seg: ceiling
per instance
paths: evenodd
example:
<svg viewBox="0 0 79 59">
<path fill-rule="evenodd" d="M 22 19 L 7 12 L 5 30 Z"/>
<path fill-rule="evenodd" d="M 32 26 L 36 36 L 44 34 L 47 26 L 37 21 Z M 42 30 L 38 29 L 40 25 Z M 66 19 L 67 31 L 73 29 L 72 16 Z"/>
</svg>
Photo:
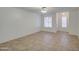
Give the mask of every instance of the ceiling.
<svg viewBox="0 0 79 59">
<path fill-rule="evenodd" d="M 50 14 L 58 12 L 63 12 L 70 11 L 79 10 L 79 7 L 47 7 L 48 11 L 46 14 Z M 23 7 L 21 8 L 27 10 L 31 12 L 43 14 L 40 12 L 41 8 L 42 7 Z"/>
</svg>

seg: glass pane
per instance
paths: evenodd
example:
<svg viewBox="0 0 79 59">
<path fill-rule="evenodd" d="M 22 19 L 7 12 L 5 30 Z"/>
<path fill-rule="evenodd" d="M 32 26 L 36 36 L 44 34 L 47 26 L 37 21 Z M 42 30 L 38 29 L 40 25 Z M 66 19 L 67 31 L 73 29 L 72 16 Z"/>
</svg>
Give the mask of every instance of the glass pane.
<svg viewBox="0 0 79 59">
<path fill-rule="evenodd" d="M 44 27 L 52 27 L 52 17 L 44 17 Z"/>
<path fill-rule="evenodd" d="M 65 28 L 67 27 L 67 17 L 66 16 L 62 16 L 62 27 Z"/>
</svg>

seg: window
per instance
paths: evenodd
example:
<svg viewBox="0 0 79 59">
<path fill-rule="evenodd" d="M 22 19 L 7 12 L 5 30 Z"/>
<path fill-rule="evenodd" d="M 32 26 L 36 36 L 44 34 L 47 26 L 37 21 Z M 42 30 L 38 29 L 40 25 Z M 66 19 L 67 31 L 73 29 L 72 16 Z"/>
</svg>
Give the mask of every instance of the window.
<svg viewBox="0 0 79 59">
<path fill-rule="evenodd" d="M 52 17 L 44 17 L 44 27 L 47 27 L 51 28 L 52 26 Z"/>
<path fill-rule="evenodd" d="M 67 26 L 67 17 L 66 16 L 62 16 L 62 28 L 66 28 Z"/>
</svg>

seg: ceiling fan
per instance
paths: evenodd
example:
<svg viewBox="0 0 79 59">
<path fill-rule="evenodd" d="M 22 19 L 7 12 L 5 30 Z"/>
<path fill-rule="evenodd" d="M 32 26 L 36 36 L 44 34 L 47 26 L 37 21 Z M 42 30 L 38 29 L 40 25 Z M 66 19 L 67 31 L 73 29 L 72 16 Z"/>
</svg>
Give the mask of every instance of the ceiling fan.
<svg viewBox="0 0 79 59">
<path fill-rule="evenodd" d="M 42 13 L 47 13 L 47 9 L 48 11 L 47 7 L 42 7 L 41 10 Z"/>
</svg>

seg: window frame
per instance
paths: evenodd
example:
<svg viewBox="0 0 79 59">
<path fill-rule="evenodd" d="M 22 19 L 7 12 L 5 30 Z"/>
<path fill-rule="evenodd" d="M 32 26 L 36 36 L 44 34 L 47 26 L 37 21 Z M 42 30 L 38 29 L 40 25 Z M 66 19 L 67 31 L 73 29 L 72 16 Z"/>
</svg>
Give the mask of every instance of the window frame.
<svg viewBox="0 0 79 59">
<path fill-rule="evenodd" d="M 42 25 L 46 28 L 52 28 L 52 17 L 51 17 L 47 16 L 49 17 L 44 17 L 44 24 Z M 49 25 L 45 25 L 46 23 L 45 22 L 49 22 L 47 24 Z M 46 20 L 45 18 L 47 18 L 47 21 Z"/>
</svg>

